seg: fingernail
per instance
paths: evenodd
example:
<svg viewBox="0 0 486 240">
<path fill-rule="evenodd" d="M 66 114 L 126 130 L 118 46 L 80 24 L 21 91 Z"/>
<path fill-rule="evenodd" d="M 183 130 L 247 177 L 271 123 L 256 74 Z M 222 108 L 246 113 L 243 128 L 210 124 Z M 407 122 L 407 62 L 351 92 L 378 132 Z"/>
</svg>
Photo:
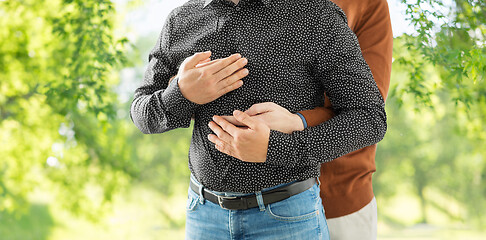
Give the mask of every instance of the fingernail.
<svg viewBox="0 0 486 240">
<path fill-rule="evenodd" d="M 216 120 L 216 116 L 214 116 L 211 118 L 215 121 Z"/>
<path fill-rule="evenodd" d="M 248 61 L 248 59 L 247 58 L 243 58 L 243 62 L 245 65 Z"/>
<path fill-rule="evenodd" d="M 236 116 L 240 115 L 241 113 L 242 112 L 238 110 L 234 110 L 233 114 Z"/>
</svg>

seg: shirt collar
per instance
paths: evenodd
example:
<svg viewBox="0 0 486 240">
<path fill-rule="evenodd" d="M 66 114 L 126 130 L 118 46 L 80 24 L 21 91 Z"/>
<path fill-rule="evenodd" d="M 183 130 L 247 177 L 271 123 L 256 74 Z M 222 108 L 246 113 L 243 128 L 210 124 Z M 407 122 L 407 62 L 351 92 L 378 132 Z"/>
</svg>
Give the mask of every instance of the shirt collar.
<svg viewBox="0 0 486 240">
<path fill-rule="evenodd" d="M 215 1 L 213 0 L 205 0 L 203 8 L 210 4 L 212 1 Z M 259 0 L 262 1 L 265 6 L 268 6 L 269 4 L 272 0 Z M 227 0 L 225 1 L 229 1 L 231 0 Z"/>
</svg>

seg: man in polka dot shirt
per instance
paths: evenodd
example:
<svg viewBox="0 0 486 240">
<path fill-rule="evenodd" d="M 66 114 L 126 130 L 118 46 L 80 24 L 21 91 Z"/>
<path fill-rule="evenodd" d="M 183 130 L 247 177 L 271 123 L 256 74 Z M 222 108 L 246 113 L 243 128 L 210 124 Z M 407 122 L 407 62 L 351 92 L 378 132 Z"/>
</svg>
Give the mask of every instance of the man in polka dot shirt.
<svg viewBox="0 0 486 240">
<path fill-rule="evenodd" d="M 193 115 L 195 120 L 193 136 L 189 153 L 189 167 L 192 172 L 186 226 L 186 236 L 191 239 L 238 238 L 259 239 L 263 237 L 283 239 L 327 239 L 328 235 L 319 194 L 314 179 L 319 176 L 320 163 L 326 162 L 358 149 L 374 144 L 383 138 L 386 128 L 386 118 L 383 99 L 361 54 L 356 37 L 346 25 L 346 16 L 339 7 L 328 1 L 317 0 L 301 1 L 279 0 L 243 0 L 237 4 L 223 0 L 205 1 L 191 0 L 170 14 L 156 46 L 149 57 L 150 62 L 142 86 L 136 90 L 130 113 L 132 120 L 141 131 L 148 134 L 159 133 L 180 127 L 188 127 Z M 336 116 L 330 120 L 313 127 L 288 133 L 272 129 L 266 124 L 239 110 L 245 110 L 258 103 L 272 102 L 292 112 L 322 107 L 324 91 L 329 98 Z M 222 117 L 232 114 L 234 118 L 233 125 L 229 117 Z M 177 74 L 176 78 L 169 83 L 169 77 Z"/>
</svg>

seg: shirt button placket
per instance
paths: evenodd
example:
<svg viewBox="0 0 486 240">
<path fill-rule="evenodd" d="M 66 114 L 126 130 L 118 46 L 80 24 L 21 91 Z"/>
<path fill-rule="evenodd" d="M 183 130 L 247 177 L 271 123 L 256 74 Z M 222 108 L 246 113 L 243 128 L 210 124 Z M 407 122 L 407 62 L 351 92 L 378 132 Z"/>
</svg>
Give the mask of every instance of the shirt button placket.
<svg viewBox="0 0 486 240">
<path fill-rule="evenodd" d="M 229 45 L 230 53 L 232 54 L 237 53 L 237 50 L 239 45 L 238 41 L 239 33 L 239 29 L 238 25 L 240 24 L 240 20 L 239 14 L 241 10 L 241 8 L 240 4 L 234 5 L 231 9 L 231 15 L 229 18 L 230 24 L 234 25 L 231 32 L 228 36 L 229 38 L 228 42 L 230 43 Z"/>
</svg>

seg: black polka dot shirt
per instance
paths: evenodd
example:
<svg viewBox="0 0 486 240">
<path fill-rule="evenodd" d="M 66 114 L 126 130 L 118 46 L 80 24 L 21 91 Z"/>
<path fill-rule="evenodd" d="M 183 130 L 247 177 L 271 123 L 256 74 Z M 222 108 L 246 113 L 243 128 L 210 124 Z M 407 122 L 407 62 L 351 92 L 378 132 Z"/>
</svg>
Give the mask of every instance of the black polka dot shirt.
<svg viewBox="0 0 486 240">
<path fill-rule="evenodd" d="M 189 127 L 193 115 L 195 120 L 189 153 L 189 169 L 204 186 L 215 191 L 252 192 L 283 183 L 320 176 L 320 164 L 380 141 L 386 132 L 386 118 L 384 103 L 368 66 L 362 56 L 356 36 L 348 27 L 345 13 L 333 3 L 327 0 L 241 0 L 237 5 L 227 0 L 191 0 L 173 10 L 167 18 L 157 43 L 149 55 L 149 63 L 142 84 L 135 91 L 130 113 L 132 121 L 145 134 L 163 133 L 172 129 Z M 235 109 L 244 111 L 254 104 L 264 102 L 273 102 L 293 112 L 310 109 L 323 105 L 324 91 L 328 95 L 336 114 L 334 118 L 317 126 L 289 134 L 271 130 L 266 163 L 248 163 L 219 152 L 206 136 L 212 132 L 208 125 L 213 115 L 231 115 Z M 207 104 L 199 105 L 184 98 L 179 90 L 177 77 L 169 83 L 169 79 L 176 74 L 182 61 L 195 53 L 212 50 L 212 59 L 223 58 L 238 52 L 248 60 L 249 75 L 243 79 L 243 86 Z"/>
</svg>

